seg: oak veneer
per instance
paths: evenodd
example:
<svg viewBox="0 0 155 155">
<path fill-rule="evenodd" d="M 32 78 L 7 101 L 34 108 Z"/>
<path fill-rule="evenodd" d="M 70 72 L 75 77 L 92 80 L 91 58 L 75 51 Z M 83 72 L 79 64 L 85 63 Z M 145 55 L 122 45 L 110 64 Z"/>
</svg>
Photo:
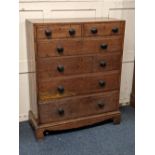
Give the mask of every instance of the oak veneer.
<svg viewBox="0 0 155 155">
<path fill-rule="evenodd" d="M 43 123 L 47 123 L 61 121 L 77 118 L 90 115 L 113 111 L 118 110 L 118 106 L 119 92 L 117 91 L 111 91 L 113 92 L 104 93 L 100 93 L 88 95 L 85 95 L 79 96 L 56 100 L 43 102 L 40 103 L 39 106 L 40 122 Z"/>
<path fill-rule="evenodd" d="M 51 24 L 53 25 L 48 25 L 48 28 L 46 24 L 46 26 L 41 26 L 37 28 L 37 33 L 36 31 L 37 38 L 38 40 L 43 39 L 56 38 L 60 39 L 61 38 L 68 38 L 77 37 L 81 37 L 81 25 L 79 24 L 58 24 L 60 25 L 56 24 Z M 51 32 L 52 34 L 50 38 L 49 36 L 49 38 L 45 36 L 45 30 L 47 30 L 47 32 L 53 31 Z M 73 30 L 75 30 L 77 31 L 71 34 L 73 35 L 70 35 Z"/>
<path fill-rule="evenodd" d="M 121 52 L 123 48 L 122 39 L 124 38 L 121 36 L 114 36 L 112 37 L 97 37 L 74 39 L 53 39 L 46 41 L 47 40 L 38 41 L 37 44 L 37 56 L 40 57 L 54 57 L 59 56 L 57 57 L 63 56 L 67 56 L 93 54 L 104 54 L 117 52 Z"/>
<path fill-rule="evenodd" d="M 115 90 L 119 89 L 119 78 L 120 80 L 119 72 L 116 72 L 108 74 L 103 73 L 99 73 L 83 75 L 74 76 L 70 76 L 62 78 L 63 77 L 55 78 L 50 79 L 52 80 L 44 81 L 39 81 L 38 88 L 39 91 L 38 96 L 40 100 L 42 100 L 60 98 L 78 95 L 94 93 L 98 92 L 102 92 L 106 91 Z M 63 92 L 60 89 L 59 91 L 59 87 L 61 87 L 64 89 Z"/>
<path fill-rule="evenodd" d="M 53 77 L 60 77 L 68 75 L 73 75 L 82 74 L 99 72 L 115 70 L 119 70 L 121 65 L 121 57 L 119 53 L 115 54 L 111 54 L 107 55 L 100 54 L 79 56 L 75 56 L 59 57 L 51 58 L 51 57 L 43 59 L 37 59 L 37 66 L 38 78 L 42 80 L 42 79 L 47 80 Z"/>
</svg>

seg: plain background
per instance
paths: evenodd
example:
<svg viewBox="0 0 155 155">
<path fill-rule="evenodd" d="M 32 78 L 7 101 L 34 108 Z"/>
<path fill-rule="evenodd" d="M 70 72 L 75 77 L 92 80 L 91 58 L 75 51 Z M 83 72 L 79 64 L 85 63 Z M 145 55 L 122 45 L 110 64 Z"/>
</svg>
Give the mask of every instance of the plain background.
<svg viewBox="0 0 155 155">
<path fill-rule="evenodd" d="M 155 5 L 153 0 L 142 1 L 140 0 L 136 0 L 136 42 L 136 49 L 135 47 L 136 55 L 135 54 L 136 62 L 136 155 L 155 155 L 155 150 L 154 148 L 155 144 L 155 22 L 154 18 L 155 12 Z M 19 153 L 19 88 L 19 65 L 19 56 L 19 22 L 18 1 L 14 0 L 6 0 L 1 2 L 0 9 L 1 13 L 0 14 L 1 23 L 0 24 L 0 47 L 1 51 L 0 70 L 1 74 L 0 79 L 0 94 L 1 98 L 0 119 L 1 124 L 0 129 L 1 129 L 0 133 L 1 145 L 0 153 L 7 155 L 13 154 L 18 155 Z"/>
</svg>

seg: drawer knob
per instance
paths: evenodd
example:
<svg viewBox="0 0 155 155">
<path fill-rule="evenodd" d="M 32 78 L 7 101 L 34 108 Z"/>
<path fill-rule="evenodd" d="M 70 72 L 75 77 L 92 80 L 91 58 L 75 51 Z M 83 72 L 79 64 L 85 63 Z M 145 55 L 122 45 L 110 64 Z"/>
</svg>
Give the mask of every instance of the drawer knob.
<svg viewBox="0 0 155 155">
<path fill-rule="evenodd" d="M 75 29 L 71 28 L 69 30 L 70 37 L 71 36 L 75 35 L 76 32 Z"/>
<path fill-rule="evenodd" d="M 104 80 L 100 80 L 99 83 L 100 86 L 103 87 L 107 84 L 106 83 Z"/>
<path fill-rule="evenodd" d="M 108 45 L 106 44 L 101 44 L 100 48 L 101 46 L 101 49 L 107 49 Z"/>
<path fill-rule="evenodd" d="M 112 32 L 114 33 L 118 33 L 119 29 L 116 27 L 114 28 L 112 28 Z"/>
<path fill-rule="evenodd" d="M 105 104 L 101 101 L 100 100 L 97 104 L 99 108 L 104 108 Z"/>
<path fill-rule="evenodd" d="M 52 32 L 50 29 L 46 29 L 45 31 L 45 35 L 49 38 L 50 36 L 51 38 Z"/>
<path fill-rule="evenodd" d="M 107 63 L 106 65 L 106 61 L 102 60 L 101 62 L 100 60 L 100 66 L 102 67 L 106 67 Z"/>
<path fill-rule="evenodd" d="M 61 108 L 59 109 L 58 110 L 58 114 L 61 116 L 65 115 L 64 114 L 64 110 Z"/>
<path fill-rule="evenodd" d="M 64 66 L 62 65 L 58 65 L 57 68 L 58 71 L 60 72 L 64 72 Z"/>
<path fill-rule="evenodd" d="M 63 47 L 58 47 L 57 50 L 59 54 L 63 53 L 64 49 Z"/>
<path fill-rule="evenodd" d="M 57 88 L 59 93 L 62 93 L 60 94 L 64 93 L 64 87 L 62 86 L 58 86 L 58 88 Z"/>
<path fill-rule="evenodd" d="M 96 34 L 98 32 L 97 28 L 93 27 L 92 29 L 91 27 L 91 32 L 92 34 Z"/>
</svg>

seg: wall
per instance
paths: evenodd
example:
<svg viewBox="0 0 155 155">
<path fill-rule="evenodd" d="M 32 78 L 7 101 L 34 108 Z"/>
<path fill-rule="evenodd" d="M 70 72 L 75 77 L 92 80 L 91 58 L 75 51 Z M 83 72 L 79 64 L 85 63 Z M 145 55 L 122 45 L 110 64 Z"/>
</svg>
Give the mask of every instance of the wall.
<svg viewBox="0 0 155 155">
<path fill-rule="evenodd" d="M 120 104 L 124 104 L 129 103 L 131 88 L 132 84 L 134 53 L 134 0 L 20 0 L 19 4 L 20 26 L 20 45 L 19 50 L 20 54 L 19 67 L 20 65 L 19 72 L 20 92 L 19 107 L 20 121 L 26 120 L 28 119 L 29 101 L 28 75 L 29 73 L 27 64 L 28 60 L 27 59 L 26 49 L 25 26 L 25 19 L 30 18 L 65 18 L 88 17 L 108 17 L 125 19 L 126 21 L 125 43 L 124 50 L 123 59 L 122 74 L 121 81 Z"/>
</svg>

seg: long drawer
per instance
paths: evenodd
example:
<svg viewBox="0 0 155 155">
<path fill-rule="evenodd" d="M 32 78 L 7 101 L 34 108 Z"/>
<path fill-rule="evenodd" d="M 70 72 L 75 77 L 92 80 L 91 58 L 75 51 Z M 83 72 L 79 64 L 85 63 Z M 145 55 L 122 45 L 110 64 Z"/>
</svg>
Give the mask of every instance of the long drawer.
<svg viewBox="0 0 155 155">
<path fill-rule="evenodd" d="M 123 40 L 122 36 L 114 36 L 112 37 L 101 37 L 93 38 L 75 39 L 63 39 L 47 41 L 43 41 L 37 42 L 37 56 L 39 57 L 43 57 L 60 56 L 77 55 L 86 54 L 105 53 L 115 52 L 119 52 L 122 51 L 123 45 Z"/>
<path fill-rule="evenodd" d="M 52 78 L 52 77 L 61 76 L 66 76 L 86 73 L 97 72 L 101 72 L 113 70 L 119 70 L 121 65 L 121 55 L 118 53 L 114 54 L 104 55 L 101 54 L 85 56 L 79 56 L 63 57 L 47 58 L 41 59 L 43 58 L 37 59 L 37 68 L 38 80 L 48 80 Z"/>
<path fill-rule="evenodd" d="M 63 77 L 57 78 L 52 78 L 51 80 L 47 81 L 40 81 L 38 85 L 39 100 L 42 101 L 47 100 L 60 98 L 78 95 L 92 93 L 108 91 L 118 89 L 119 89 L 120 82 L 119 84 L 120 76 L 120 72 L 118 71 L 114 71 L 111 73 L 93 73 L 85 75 L 76 76 L 72 76 L 61 78 Z"/>
<path fill-rule="evenodd" d="M 116 110 L 118 110 L 119 91 L 114 91 L 112 92 L 102 93 L 89 95 L 76 97 L 71 97 L 69 98 L 56 100 L 45 103 L 40 103 L 39 106 L 40 123 L 46 123 L 60 121 L 67 120 L 84 116 L 86 116 L 103 113 L 104 112 L 108 112 Z"/>
</svg>

